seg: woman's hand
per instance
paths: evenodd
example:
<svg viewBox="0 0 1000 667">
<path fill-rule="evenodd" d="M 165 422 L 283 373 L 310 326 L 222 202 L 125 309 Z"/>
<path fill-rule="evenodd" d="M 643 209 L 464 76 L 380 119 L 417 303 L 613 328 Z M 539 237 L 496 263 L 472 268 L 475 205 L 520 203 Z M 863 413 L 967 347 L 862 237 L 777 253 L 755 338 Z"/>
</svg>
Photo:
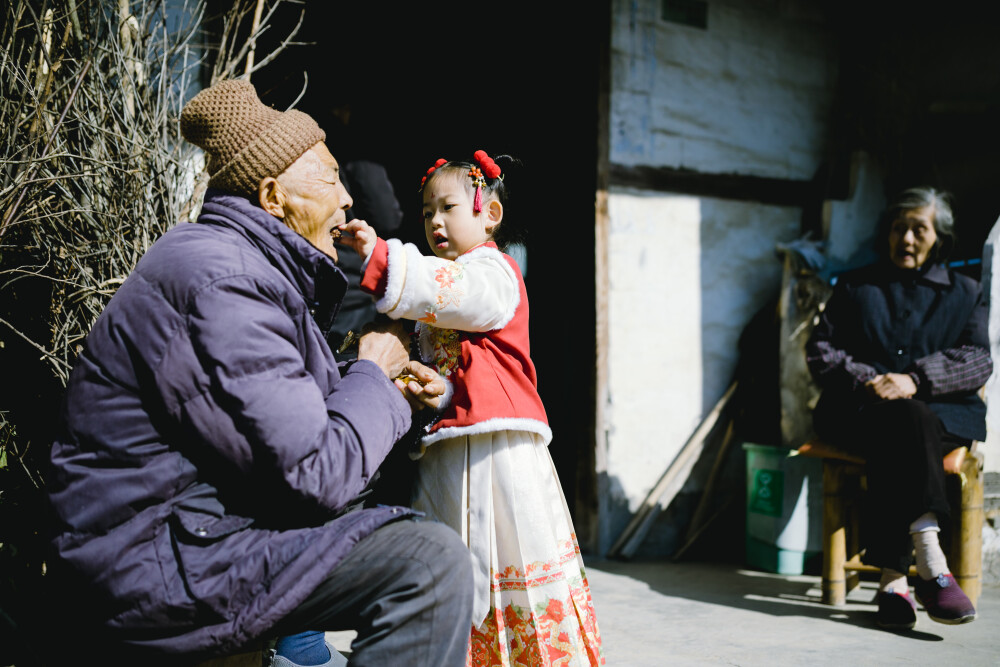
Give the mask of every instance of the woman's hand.
<svg viewBox="0 0 1000 667">
<path fill-rule="evenodd" d="M 374 249 L 378 239 L 377 232 L 364 220 L 355 219 L 351 221 L 337 226 L 342 235 L 336 241 L 341 244 L 351 248 L 365 261 Z"/>
<path fill-rule="evenodd" d="M 416 361 L 410 360 L 400 375 L 394 379 L 394 382 L 416 411 L 428 407 L 434 409 L 438 408 L 446 389 L 445 381 L 436 371 Z"/>
<path fill-rule="evenodd" d="M 888 373 L 876 377 L 866 383 L 866 388 L 876 397 L 883 400 L 890 400 L 911 398 L 917 393 L 917 387 L 912 377 L 908 374 Z"/>
</svg>

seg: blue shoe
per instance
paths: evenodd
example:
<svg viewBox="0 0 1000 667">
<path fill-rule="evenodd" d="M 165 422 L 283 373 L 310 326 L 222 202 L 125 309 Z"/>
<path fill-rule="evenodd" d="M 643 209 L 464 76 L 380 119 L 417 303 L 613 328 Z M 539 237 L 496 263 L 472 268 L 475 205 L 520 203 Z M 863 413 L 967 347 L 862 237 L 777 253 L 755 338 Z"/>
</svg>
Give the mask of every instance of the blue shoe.
<svg viewBox="0 0 1000 667">
<path fill-rule="evenodd" d="M 346 667 L 348 663 L 347 658 L 345 657 L 330 644 L 325 643 L 330 653 L 330 660 L 314 667 Z M 272 653 L 270 667 L 305 667 L 288 659 L 283 656 Z"/>
</svg>

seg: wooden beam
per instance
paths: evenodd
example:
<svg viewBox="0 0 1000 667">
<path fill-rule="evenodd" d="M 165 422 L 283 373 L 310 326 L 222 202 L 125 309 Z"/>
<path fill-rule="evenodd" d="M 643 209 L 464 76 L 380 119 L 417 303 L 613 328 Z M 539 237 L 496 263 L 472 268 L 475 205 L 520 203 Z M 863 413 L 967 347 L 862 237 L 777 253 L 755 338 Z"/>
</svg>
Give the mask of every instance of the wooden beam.
<svg viewBox="0 0 1000 667">
<path fill-rule="evenodd" d="M 621 556 L 629 559 L 640 546 L 653 522 L 663 508 L 667 507 L 682 487 L 704 447 L 707 436 L 713 430 L 737 386 L 735 380 L 683 446 L 678 454 L 645 499 L 631 521 L 607 554 L 612 557 Z"/>
<path fill-rule="evenodd" d="M 825 197 L 814 181 L 762 177 L 736 174 L 714 174 L 679 168 L 646 166 L 628 166 L 612 163 L 609 168 L 610 184 L 614 186 L 639 188 L 649 190 L 744 201 L 752 201 L 774 205 L 804 207 L 819 203 Z"/>
<path fill-rule="evenodd" d="M 685 533 L 684 542 L 671 558 L 675 561 L 679 560 L 683 555 L 696 541 L 704 531 L 734 500 L 736 493 L 732 490 L 723 498 L 721 507 L 706 519 L 705 516 L 715 495 L 715 488 L 719 477 L 729 455 L 731 443 L 735 440 L 735 423 L 734 419 L 728 419 L 726 428 L 703 492 Z"/>
<path fill-rule="evenodd" d="M 588 527 L 592 527 L 589 543 L 598 553 L 602 552 L 607 543 L 610 494 L 607 471 L 608 459 L 610 348 L 610 324 L 608 319 L 610 286 L 609 265 L 610 241 L 610 223 L 608 189 L 610 156 L 611 40 L 611 2 L 604 2 L 601 6 L 607 20 L 607 29 L 600 35 L 598 72 L 599 80 L 597 126 L 597 148 L 594 239 L 595 253 L 594 261 L 595 299 L 595 349 L 593 401 L 593 457 L 596 512 L 589 517 Z"/>
</svg>

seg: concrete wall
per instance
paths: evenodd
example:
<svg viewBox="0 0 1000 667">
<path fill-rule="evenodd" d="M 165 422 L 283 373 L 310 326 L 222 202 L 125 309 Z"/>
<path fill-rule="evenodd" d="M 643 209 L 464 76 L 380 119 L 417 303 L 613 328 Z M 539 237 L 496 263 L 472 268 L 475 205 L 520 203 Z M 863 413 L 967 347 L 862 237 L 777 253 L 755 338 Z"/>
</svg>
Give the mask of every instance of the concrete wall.
<svg viewBox="0 0 1000 667">
<path fill-rule="evenodd" d="M 991 351 L 994 362 L 994 372 L 985 386 L 985 400 L 987 404 L 987 440 L 980 446 L 984 456 L 984 470 L 988 473 L 997 474 L 1000 470 L 1000 305 L 1000 242 L 1000 220 L 991 229 L 984 246 L 983 255 L 982 282 L 985 294 L 991 305 L 988 329 Z"/>
<path fill-rule="evenodd" d="M 826 145 L 826 125 L 837 75 L 835 46 L 820 14 L 809 9 L 818 2 L 747 2 L 713 0 L 708 3 L 707 30 L 662 21 L 659 17 L 659 0 L 618 1 L 613 2 L 611 161 L 620 164 L 682 167 L 708 173 L 730 173 L 796 179 L 811 179 Z"/>
<path fill-rule="evenodd" d="M 780 289 L 781 265 L 774 245 L 799 237 L 802 211 L 796 207 L 642 190 L 619 182 L 608 189 L 609 237 L 605 251 L 608 264 L 608 371 L 604 446 L 609 494 L 600 551 L 608 548 L 700 422 L 730 384 L 737 362 L 737 340 L 746 323 Z M 659 0 L 613 1 L 611 71 L 610 158 L 611 164 L 677 168 L 708 174 L 729 174 L 806 181 L 814 176 L 827 146 L 827 118 L 836 85 L 836 43 L 811 2 L 708 1 L 707 30 L 661 21 Z M 677 534 L 650 538 L 659 550 L 670 553 L 677 547 Z"/>
</svg>

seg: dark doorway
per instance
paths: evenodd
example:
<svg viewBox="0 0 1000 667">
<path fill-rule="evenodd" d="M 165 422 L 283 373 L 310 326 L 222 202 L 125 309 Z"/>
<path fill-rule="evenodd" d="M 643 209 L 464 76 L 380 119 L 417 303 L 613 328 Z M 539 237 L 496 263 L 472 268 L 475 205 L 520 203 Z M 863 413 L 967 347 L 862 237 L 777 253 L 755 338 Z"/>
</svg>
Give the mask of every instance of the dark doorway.
<svg viewBox="0 0 1000 667">
<path fill-rule="evenodd" d="M 944 4 L 927 0 L 879 4 L 851 0 L 833 3 L 832 17 L 842 39 L 841 86 L 835 117 L 835 148 L 847 151 L 862 149 L 875 156 L 886 171 L 886 197 L 894 197 L 902 188 L 927 185 L 951 192 L 958 238 L 952 260 L 976 260 L 981 257 L 983 245 L 1000 212 L 995 186 L 1000 176 L 1000 124 L 996 123 L 1000 106 L 1000 54 L 994 46 L 994 22 L 991 4 L 965 0 Z M 968 271 L 978 278 L 978 270 Z"/>
<path fill-rule="evenodd" d="M 578 516 L 577 496 L 593 498 L 593 373 L 595 358 L 594 238 L 599 46 L 608 40 L 608 5 L 569 5 L 517 0 L 500 3 L 376 3 L 308 2 L 301 40 L 315 44 L 289 49 L 252 79 L 266 102 L 283 109 L 299 96 L 306 74 L 309 86 L 297 106 L 320 119 L 336 103 L 349 100 L 352 109 L 351 132 L 327 138 L 333 155 L 362 155 L 385 164 L 405 213 L 401 236 L 426 251 L 419 211 L 419 180 L 438 157 L 469 159 L 476 149 L 509 154 L 522 161 L 522 169 L 506 178 L 511 197 L 504 220 L 520 230 L 527 253 L 526 280 L 531 307 L 531 344 L 541 392 L 555 437 L 550 448 L 579 531 L 589 523 Z M 290 5 L 282 22 L 298 19 L 298 8 Z"/>
</svg>

